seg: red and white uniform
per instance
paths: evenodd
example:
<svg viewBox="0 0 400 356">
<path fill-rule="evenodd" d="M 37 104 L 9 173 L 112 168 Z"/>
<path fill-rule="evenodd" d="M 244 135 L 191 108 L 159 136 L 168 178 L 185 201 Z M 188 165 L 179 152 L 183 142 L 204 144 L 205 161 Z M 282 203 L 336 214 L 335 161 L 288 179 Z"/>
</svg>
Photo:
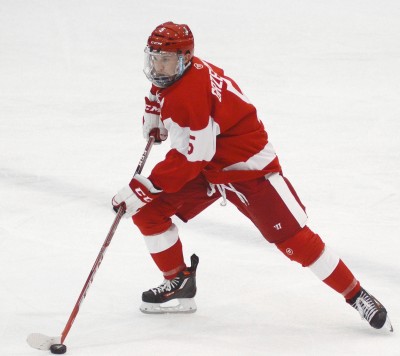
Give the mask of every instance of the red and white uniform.
<svg viewBox="0 0 400 356">
<path fill-rule="evenodd" d="M 149 178 L 155 185 L 167 192 L 176 192 L 201 172 L 205 175 L 208 181 L 212 183 L 231 183 L 261 177 L 270 172 L 277 172 L 281 170 L 278 159 L 272 146 L 268 141 L 268 137 L 262 122 L 258 119 L 256 109 L 250 102 L 233 80 L 225 76 L 223 70 L 198 58 L 193 57 L 191 66 L 179 80 L 171 86 L 159 91 L 158 96 L 160 103 L 162 120 L 171 140 L 171 149 L 164 160 L 155 166 Z"/>
<path fill-rule="evenodd" d="M 174 214 L 186 222 L 198 214 L 223 195 L 253 222 L 265 239 L 274 244 L 289 258 L 309 268 L 324 282 L 347 298 L 353 297 L 360 287 L 359 283 L 341 260 L 326 247 L 321 238 L 306 226 L 307 218 L 304 208 L 291 184 L 282 174 L 278 159 L 262 123 L 258 118 L 256 110 L 234 81 L 225 75 L 223 70 L 194 56 L 191 66 L 180 79 L 165 89 L 159 89 L 157 94 L 160 104 L 162 121 L 169 134 L 171 142 L 171 149 L 163 160 L 154 167 L 149 178 L 154 185 L 164 191 L 155 199 L 147 204 L 133 216 L 133 220 L 143 234 L 150 254 L 166 278 L 172 278 L 185 267 L 178 230 L 171 218 Z M 219 185 L 219 190 L 210 195 L 210 183 Z"/>
</svg>

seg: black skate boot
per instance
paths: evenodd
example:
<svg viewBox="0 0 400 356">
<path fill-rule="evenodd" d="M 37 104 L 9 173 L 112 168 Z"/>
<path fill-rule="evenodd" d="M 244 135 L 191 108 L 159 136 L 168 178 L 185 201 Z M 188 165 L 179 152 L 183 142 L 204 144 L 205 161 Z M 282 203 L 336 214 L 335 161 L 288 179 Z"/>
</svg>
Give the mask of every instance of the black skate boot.
<svg viewBox="0 0 400 356">
<path fill-rule="evenodd" d="M 365 290 L 362 287 L 359 292 L 356 296 L 346 302 L 349 304 L 359 312 L 361 316 L 361 318 L 366 320 L 369 322 L 370 326 L 376 329 L 380 329 L 384 327 L 393 333 L 393 328 L 387 314 L 385 307 L 374 297 Z"/>
<path fill-rule="evenodd" d="M 173 280 L 166 280 L 158 287 L 149 290 L 142 293 L 142 300 L 143 302 L 140 309 L 143 313 L 153 314 L 168 313 L 194 313 L 197 309 L 194 299 L 197 290 L 196 285 L 196 271 L 199 259 L 194 253 L 191 257 L 191 267 L 187 268 L 179 273 Z"/>
</svg>

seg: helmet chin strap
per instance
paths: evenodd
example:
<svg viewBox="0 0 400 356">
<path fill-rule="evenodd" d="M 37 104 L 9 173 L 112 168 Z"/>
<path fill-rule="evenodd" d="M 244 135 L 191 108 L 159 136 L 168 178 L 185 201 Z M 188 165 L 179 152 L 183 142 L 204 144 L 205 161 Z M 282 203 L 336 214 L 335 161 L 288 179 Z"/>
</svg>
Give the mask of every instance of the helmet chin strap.
<svg viewBox="0 0 400 356">
<path fill-rule="evenodd" d="M 192 63 L 190 59 L 184 66 L 184 69 L 182 73 L 183 74 L 191 64 Z"/>
</svg>

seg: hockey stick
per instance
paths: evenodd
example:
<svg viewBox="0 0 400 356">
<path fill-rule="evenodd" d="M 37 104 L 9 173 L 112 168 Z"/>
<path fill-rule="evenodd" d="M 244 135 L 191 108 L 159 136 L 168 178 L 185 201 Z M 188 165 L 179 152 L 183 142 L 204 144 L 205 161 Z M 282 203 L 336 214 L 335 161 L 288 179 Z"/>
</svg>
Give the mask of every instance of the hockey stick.
<svg viewBox="0 0 400 356">
<path fill-rule="evenodd" d="M 118 210 L 116 216 L 104 242 L 88 277 L 78 298 L 70 316 L 60 336 L 55 337 L 51 337 L 38 333 L 33 333 L 28 336 L 27 341 L 30 346 L 36 349 L 43 350 L 49 350 L 53 353 L 61 354 L 66 352 L 66 347 L 63 343 L 68 334 L 77 315 L 80 307 L 85 297 L 97 271 L 98 270 L 103 259 L 106 251 L 109 246 L 120 221 L 125 212 L 125 211 L 122 205 Z M 140 174 L 149 155 L 151 148 L 155 141 L 155 136 L 150 136 L 146 146 L 136 169 L 135 174 Z"/>
</svg>

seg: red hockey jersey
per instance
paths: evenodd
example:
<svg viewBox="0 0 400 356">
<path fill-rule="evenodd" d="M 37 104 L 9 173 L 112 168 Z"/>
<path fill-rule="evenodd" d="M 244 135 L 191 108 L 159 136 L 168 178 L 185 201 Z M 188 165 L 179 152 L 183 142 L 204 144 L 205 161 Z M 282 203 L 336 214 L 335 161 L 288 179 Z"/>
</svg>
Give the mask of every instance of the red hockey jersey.
<svg viewBox="0 0 400 356">
<path fill-rule="evenodd" d="M 262 123 L 257 116 L 256 108 L 251 104 L 235 82 L 224 74 L 223 70 L 194 56 L 191 66 L 177 82 L 167 88 L 159 89 L 157 96 L 160 102 L 161 112 L 160 116 L 171 140 L 171 149 L 163 160 L 154 167 L 149 177 L 153 184 L 167 192 L 176 192 L 185 184 L 201 173 L 205 175 L 208 181 L 215 184 L 230 183 L 247 180 L 259 177 L 271 172 L 279 172 L 281 168 L 277 157 Z"/>
</svg>

